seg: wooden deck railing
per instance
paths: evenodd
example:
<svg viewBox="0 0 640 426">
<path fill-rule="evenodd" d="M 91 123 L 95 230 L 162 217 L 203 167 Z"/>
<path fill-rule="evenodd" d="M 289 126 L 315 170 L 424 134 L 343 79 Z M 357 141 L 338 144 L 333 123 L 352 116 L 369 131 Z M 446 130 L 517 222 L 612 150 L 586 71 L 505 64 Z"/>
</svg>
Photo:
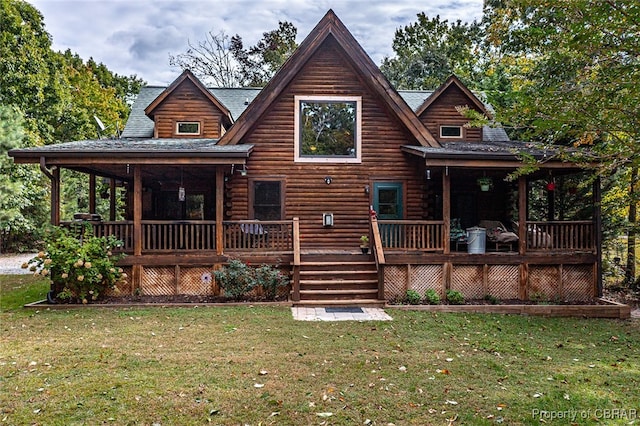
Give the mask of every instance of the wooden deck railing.
<svg viewBox="0 0 640 426">
<path fill-rule="evenodd" d="M 208 251 L 215 250 L 216 246 L 215 228 L 216 224 L 215 221 L 166 221 L 144 220 L 142 223 L 142 250 L 147 252 L 152 251 Z"/>
<path fill-rule="evenodd" d="M 380 231 L 379 223 L 375 215 L 372 215 L 370 221 L 372 240 L 372 246 L 371 248 L 375 259 L 378 276 L 378 300 L 385 300 L 384 289 L 384 266 L 386 262 Z"/>
<path fill-rule="evenodd" d="M 595 224 L 591 221 L 526 221 L 527 246 L 527 250 L 536 251 L 552 250 L 573 251 L 595 251 Z"/>
<path fill-rule="evenodd" d="M 125 252 L 133 250 L 133 221 L 109 221 L 107 222 L 97 222 L 92 224 L 94 235 L 98 237 L 107 236 L 114 236 L 124 244 L 118 249 Z"/>
<path fill-rule="evenodd" d="M 420 221 L 386 220 L 378 220 L 378 223 L 382 245 L 385 250 L 424 251 L 441 251 L 444 247 L 443 231 L 444 227 L 444 221 Z"/>
<path fill-rule="evenodd" d="M 225 251 L 241 250 L 260 251 L 293 251 L 293 240 L 292 236 L 293 230 L 293 223 L 291 220 L 281 221 L 256 221 L 248 220 L 246 221 L 226 221 L 223 223 L 224 231 Z"/>
</svg>

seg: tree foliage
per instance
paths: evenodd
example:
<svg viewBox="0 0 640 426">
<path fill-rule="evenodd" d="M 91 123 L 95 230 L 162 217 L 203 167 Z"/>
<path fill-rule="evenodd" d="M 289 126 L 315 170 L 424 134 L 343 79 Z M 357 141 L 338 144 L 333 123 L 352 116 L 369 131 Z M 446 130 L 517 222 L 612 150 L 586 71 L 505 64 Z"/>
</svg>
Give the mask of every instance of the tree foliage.
<svg viewBox="0 0 640 426">
<path fill-rule="evenodd" d="M 256 45 L 245 48 L 242 37 L 237 34 L 231 37 L 223 31 L 216 33 L 209 31 L 204 39 L 195 43 L 188 41 L 188 49 L 183 53 L 175 55 L 170 55 L 169 61 L 170 65 L 184 69 L 189 69 L 200 79 L 205 82 L 220 87 L 264 86 L 284 63 L 297 47 L 295 40 L 297 33 L 296 27 L 290 22 L 280 22 L 277 29 L 263 33 L 263 37 Z"/>
<path fill-rule="evenodd" d="M 0 224 L 4 232 L 14 241 L 16 234 L 29 235 L 42 228 L 48 217 L 47 206 L 47 185 L 37 167 L 15 165 L 5 156 L 8 149 L 116 135 L 123 126 L 129 114 L 129 102 L 144 82 L 135 76 L 119 76 L 91 59 L 85 63 L 78 55 L 69 52 L 56 52 L 51 49 L 51 36 L 45 31 L 44 18 L 40 12 L 28 3 L 20 0 L 0 0 L 0 105 L 3 117 L 3 131 L 0 137 L 3 159 L 0 163 L 3 174 L 2 188 L 4 194 L 15 194 L 9 200 L 12 205 L 5 204 L 1 206 L 5 214 Z M 64 183 L 69 187 L 87 188 L 87 183 L 72 179 Z M 109 130 L 100 136 L 94 116 L 98 116 Z M 63 204 L 70 200 L 63 197 Z"/>
<path fill-rule="evenodd" d="M 437 16 L 431 19 L 423 13 L 419 13 L 415 23 L 396 30 L 393 45 L 394 57 L 384 59 L 380 68 L 396 88 L 403 89 L 434 89 L 440 86 L 451 74 L 455 74 L 469 85 L 477 83 L 480 68 L 479 44 L 481 40 L 480 26 L 475 22 L 468 24 L 458 19 L 454 24 Z"/>
</svg>

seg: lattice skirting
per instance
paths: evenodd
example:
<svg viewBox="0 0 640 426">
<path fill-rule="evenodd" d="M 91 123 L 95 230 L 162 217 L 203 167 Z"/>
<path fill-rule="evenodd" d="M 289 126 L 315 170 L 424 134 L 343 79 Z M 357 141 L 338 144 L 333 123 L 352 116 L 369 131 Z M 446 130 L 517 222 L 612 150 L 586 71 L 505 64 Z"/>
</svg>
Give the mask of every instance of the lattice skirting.
<svg viewBox="0 0 640 426">
<path fill-rule="evenodd" d="M 166 295 L 173 295 L 177 293 L 175 275 L 175 267 L 150 267 L 146 268 L 142 268 L 141 287 L 141 293 L 144 295 L 151 295 L 155 296 Z"/>
<path fill-rule="evenodd" d="M 398 265 L 386 265 L 384 268 L 384 276 L 385 300 L 391 300 L 403 298 L 406 293 L 408 282 L 408 272 L 406 266 Z"/>
<path fill-rule="evenodd" d="M 461 292 L 465 299 L 480 299 L 484 297 L 483 272 L 483 265 L 453 265 L 451 275 L 450 289 Z"/>
<path fill-rule="evenodd" d="M 559 266 L 536 265 L 529 265 L 528 278 L 528 286 L 527 291 L 529 300 L 552 300 L 560 298 L 560 270 Z"/>
<path fill-rule="evenodd" d="M 180 278 L 177 293 L 187 295 L 217 295 L 219 290 L 213 278 L 212 268 L 206 267 L 180 267 Z"/>
<path fill-rule="evenodd" d="M 563 299 L 569 301 L 584 301 L 592 299 L 595 295 L 594 284 L 594 267 L 587 265 L 564 265 L 562 271 L 563 295 Z"/>
<path fill-rule="evenodd" d="M 443 265 L 411 265 L 409 269 L 409 275 L 408 288 L 416 291 L 423 296 L 428 289 L 433 289 L 442 297 L 444 297 L 444 288 Z"/>
<path fill-rule="evenodd" d="M 519 265 L 488 265 L 487 284 L 486 294 L 501 299 L 519 299 Z"/>
</svg>

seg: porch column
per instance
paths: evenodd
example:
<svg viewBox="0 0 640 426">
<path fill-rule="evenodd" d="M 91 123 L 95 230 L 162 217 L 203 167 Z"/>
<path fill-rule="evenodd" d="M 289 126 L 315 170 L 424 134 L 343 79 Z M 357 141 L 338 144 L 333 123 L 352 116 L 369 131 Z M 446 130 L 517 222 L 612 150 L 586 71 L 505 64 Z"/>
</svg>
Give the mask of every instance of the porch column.
<svg viewBox="0 0 640 426">
<path fill-rule="evenodd" d="M 54 167 L 51 172 L 52 176 L 51 181 L 51 224 L 55 226 L 60 226 L 60 170 L 58 167 Z"/>
<path fill-rule="evenodd" d="M 110 190 L 109 199 L 110 203 L 109 218 L 110 221 L 115 221 L 116 213 L 116 199 L 115 201 L 116 193 L 116 186 L 115 179 L 111 177 L 110 182 Z"/>
<path fill-rule="evenodd" d="M 142 188 L 141 165 L 137 164 L 133 166 L 134 178 L 133 205 L 133 255 L 137 257 L 141 256 L 142 252 Z M 142 279 L 142 267 L 138 259 L 134 260 L 132 278 L 132 289 L 134 290 L 140 288 Z"/>
<path fill-rule="evenodd" d="M 443 250 L 444 254 L 450 253 L 450 216 L 451 212 L 450 195 L 450 177 L 448 171 L 448 167 L 444 168 L 442 187 L 443 189 L 443 209 L 442 213 L 443 221 Z"/>
<path fill-rule="evenodd" d="M 518 182 L 518 235 L 519 239 L 518 244 L 518 251 L 520 255 L 524 255 L 526 251 L 527 232 L 526 228 L 527 210 L 527 184 L 526 177 L 520 175 Z"/>
<path fill-rule="evenodd" d="M 221 166 L 216 166 L 216 190 L 215 194 L 216 200 L 216 219 L 215 217 L 216 225 L 215 229 L 216 235 L 216 255 L 222 255 L 224 250 L 224 236 L 223 234 L 224 230 L 223 225 L 224 213 L 223 208 L 224 210 L 224 171 Z"/>
<path fill-rule="evenodd" d="M 94 214 L 96 213 L 96 177 L 93 173 L 89 175 L 89 213 Z"/>
<path fill-rule="evenodd" d="M 596 287 L 598 297 L 602 297 L 603 286 L 602 275 L 602 226 L 601 203 L 602 199 L 601 192 L 601 181 L 599 176 L 597 176 L 593 184 L 593 195 L 594 217 L 595 234 L 596 256 Z"/>
</svg>

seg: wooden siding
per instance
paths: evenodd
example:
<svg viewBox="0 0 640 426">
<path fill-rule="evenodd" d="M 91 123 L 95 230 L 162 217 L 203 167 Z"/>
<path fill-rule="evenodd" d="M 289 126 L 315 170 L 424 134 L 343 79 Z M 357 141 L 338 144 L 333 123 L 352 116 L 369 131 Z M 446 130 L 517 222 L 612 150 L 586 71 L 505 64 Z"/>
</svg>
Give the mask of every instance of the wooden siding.
<svg viewBox="0 0 640 426">
<path fill-rule="evenodd" d="M 419 118 L 428 129 L 439 142 L 453 141 L 462 140 L 470 142 L 478 142 L 482 141 L 482 129 L 476 128 L 462 128 L 463 138 L 440 138 L 440 125 L 464 126 L 468 121 L 456 110 L 455 106 L 468 106 L 472 108 L 473 104 L 467 96 L 456 85 L 450 85 L 440 97 L 423 112 Z M 481 112 L 477 108 L 473 108 Z"/>
<path fill-rule="evenodd" d="M 182 136 L 188 138 L 217 138 L 221 137 L 221 123 L 222 113 L 191 81 L 187 80 L 179 87 L 154 111 L 155 127 L 155 137 L 162 138 L 175 138 L 181 136 L 176 134 L 176 122 L 183 121 L 196 122 L 200 122 L 201 132 L 200 136 L 188 135 Z"/>
<path fill-rule="evenodd" d="M 330 36 L 292 82 L 244 139 L 244 143 L 254 144 L 254 150 L 248 162 L 248 175 L 246 179 L 236 174 L 231 180 L 232 195 L 230 214 L 232 220 L 240 220 L 249 217 L 249 207 L 247 203 L 248 178 L 256 178 L 287 175 L 284 181 L 285 201 L 285 218 L 300 217 L 301 248 L 327 247 L 349 249 L 358 248 L 360 235 L 369 233 L 369 207 L 372 203 L 374 181 L 403 182 L 405 219 L 421 219 L 423 182 L 420 161 L 403 154 L 400 149 L 402 145 L 414 143 L 384 107 L 382 103 L 359 77 L 340 48 Z M 294 95 L 344 95 L 362 97 L 362 164 L 294 163 Z M 322 228 L 322 212 L 334 213 L 334 227 Z M 328 186 L 323 179 L 330 175 L 333 181 Z M 371 190 L 369 194 L 364 193 L 367 185 Z"/>
</svg>

